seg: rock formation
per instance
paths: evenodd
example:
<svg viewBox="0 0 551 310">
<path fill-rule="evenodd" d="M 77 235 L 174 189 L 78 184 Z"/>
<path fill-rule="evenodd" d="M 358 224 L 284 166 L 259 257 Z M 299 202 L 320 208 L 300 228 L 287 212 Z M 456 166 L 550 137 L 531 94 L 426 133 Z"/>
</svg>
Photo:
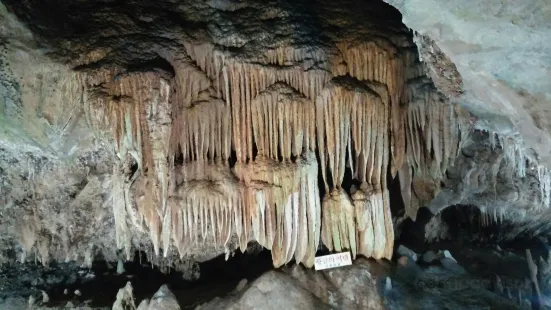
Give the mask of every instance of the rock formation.
<svg viewBox="0 0 551 310">
<path fill-rule="evenodd" d="M 225 253 L 226 259 L 256 243 L 271 251 L 273 266 L 280 267 L 294 261 L 310 268 L 319 249 L 335 252 L 350 251 L 353 258 L 391 259 L 406 222 L 416 221 L 422 208 L 432 212 L 424 228 L 423 242 L 450 239 L 454 232 L 445 213 L 463 206 L 475 206 L 478 211 L 465 215 L 481 227 L 504 225 L 495 239 L 531 238 L 549 233 L 548 214 L 551 201 L 551 173 L 549 169 L 549 129 L 544 122 L 549 92 L 545 72 L 550 66 L 539 53 L 534 59 L 543 66 L 534 71 L 538 82 L 531 86 L 510 75 L 510 64 L 501 79 L 496 72 L 499 61 L 462 55 L 467 52 L 490 51 L 487 35 L 536 27 L 528 40 L 547 39 L 541 20 L 550 7 L 543 3 L 540 14 L 531 11 L 532 23 L 512 16 L 514 26 L 483 27 L 482 35 L 468 39 L 461 21 L 473 20 L 472 11 L 459 8 L 451 14 L 448 1 L 438 4 L 431 0 L 391 1 L 268 1 L 136 1 L 28 1 L 0 0 L 0 262 L 79 262 L 90 266 L 98 256 L 108 261 L 133 260 L 135 252 L 145 252 L 149 261 L 167 268 L 188 261 L 204 261 Z M 448 25 L 434 14 L 424 19 L 432 4 L 453 18 Z M 502 1 L 496 19 L 513 9 Z M 475 64 L 488 70 L 493 76 L 473 72 Z M 498 40 L 498 48 L 520 44 L 516 37 L 510 45 Z M 531 8 L 518 9 L 521 17 Z"/>
<path fill-rule="evenodd" d="M 74 66 L 60 85 L 63 104 L 78 112 L 96 141 L 100 141 L 112 170 L 106 175 L 110 182 L 107 203 L 112 206 L 117 249 L 124 249 L 127 260 L 144 242 L 135 236 L 149 234 L 153 255 L 168 257 L 174 249 L 181 259 L 205 245 L 227 252 L 234 249 L 234 240 L 244 252 L 249 241 L 255 241 L 272 251 L 275 267 L 294 260 L 311 267 L 320 239 L 332 251 L 352 250 L 353 255 L 390 259 L 393 251 L 394 233 L 388 188 L 389 183 L 401 170 L 408 213 L 414 218 L 415 209 L 432 198 L 415 195 L 416 177 L 438 180 L 457 155 L 464 129 L 456 111 L 436 90 L 418 61 L 410 32 L 397 23 L 392 31 L 376 23 L 364 22 L 350 35 L 341 36 L 338 29 L 325 29 L 322 37 L 310 38 L 311 42 L 301 42 L 286 25 L 274 30 L 282 33 L 267 40 L 259 35 L 248 38 L 239 35 L 253 28 L 254 21 L 265 23 L 271 18 L 283 18 L 294 11 L 272 4 L 265 9 L 249 4 L 214 7 L 204 4 L 219 15 L 211 24 L 221 26 L 229 21 L 223 14 L 248 8 L 262 14 L 242 24 L 231 22 L 235 36 L 226 36 L 231 32 L 212 33 L 199 26 L 196 38 L 184 28 L 181 34 L 165 41 L 150 37 L 147 51 L 125 51 L 123 35 L 108 36 L 109 21 L 123 21 L 89 16 L 96 26 L 107 27 L 104 32 L 86 31 L 84 36 L 109 41 L 94 46 L 63 31 L 55 40 L 49 37 L 59 25 L 45 24 L 52 29 L 37 30 L 25 14 L 40 14 L 35 7 L 7 3 L 33 30 L 39 43 L 54 48 L 48 57 Z M 26 216 L 35 220 L 22 225 L 23 253 L 32 252 L 41 220 L 34 211 Z M 340 27 L 337 20 L 320 11 L 299 13 L 306 17 L 315 14 Z M 127 21 L 135 31 L 149 31 L 153 24 Z M 344 176 L 348 169 L 357 185 L 343 187 Z M 66 44 L 76 44 L 82 49 L 78 58 L 65 53 L 75 51 Z M 325 198 L 319 196 L 318 175 L 323 179 Z M 169 21 L 165 30 L 172 34 L 180 27 Z M 43 249 L 40 259 L 45 261 L 49 249 Z M 59 107 L 59 114 L 67 113 L 69 108 Z M 373 6 L 372 11 L 390 9 Z M 299 25 L 289 16 L 288 23 Z"/>
</svg>

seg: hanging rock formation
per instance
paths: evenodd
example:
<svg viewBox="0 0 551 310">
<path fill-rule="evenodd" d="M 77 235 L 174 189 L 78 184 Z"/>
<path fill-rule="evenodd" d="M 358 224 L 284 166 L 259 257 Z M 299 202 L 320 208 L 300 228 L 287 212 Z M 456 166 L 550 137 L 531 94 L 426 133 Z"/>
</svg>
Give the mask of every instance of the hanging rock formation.
<svg viewBox="0 0 551 310">
<path fill-rule="evenodd" d="M 396 224 L 408 217 L 415 220 L 419 207 L 428 206 L 437 211 L 455 202 L 475 201 L 476 195 L 450 195 L 460 185 L 470 189 L 487 177 L 495 181 L 511 169 L 519 179 L 535 176 L 539 206 L 527 210 L 543 212 L 551 200 L 551 172 L 505 133 L 485 127 L 451 99 L 429 65 L 426 46 L 418 50 L 413 39 L 421 40 L 401 23 L 399 13 L 382 2 L 345 1 L 293 4 L 282 1 L 256 2 L 212 1 L 198 3 L 162 1 L 154 5 L 139 0 L 101 6 L 93 1 L 31 3 L 3 0 L 1 15 L 5 22 L 6 44 L 2 40 L 3 91 L 8 99 L 0 108 L 1 124 L 1 171 L 11 171 L 2 177 L 2 202 L 8 215 L 18 219 L 17 224 L 5 222 L 5 248 L 15 248 L 20 260 L 76 259 L 90 261 L 98 252 L 119 260 L 119 249 L 128 260 L 136 250 L 144 250 L 151 259 L 167 262 L 189 258 L 200 259 L 247 248 L 251 241 L 271 250 L 275 267 L 294 260 L 311 268 L 320 243 L 331 251 L 351 251 L 354 257 L 392 258 Z M 473 132 L 490 131 L 489 145 L 504 154 L 492 166 L 465 167 L 465 153 L 473 143 Z M 77 220 L 80 203 L 89 207 L 93 232 L 87 232 Z M 48 182 L 58 170 L 79 176 L 56 188 Z M 70 204 L 69 226 L 53 221 Z M 404 211 L 391 209 L 391 200 L 404 202 Z M 501 214 L 489 202 L 485 214 Z M 400 194 L 392 190 L 399 180 Z M 56 13 L 45 15 L 45 7 Z M 501 162 L 515 165 L 506 169 Z"/>
</svg>

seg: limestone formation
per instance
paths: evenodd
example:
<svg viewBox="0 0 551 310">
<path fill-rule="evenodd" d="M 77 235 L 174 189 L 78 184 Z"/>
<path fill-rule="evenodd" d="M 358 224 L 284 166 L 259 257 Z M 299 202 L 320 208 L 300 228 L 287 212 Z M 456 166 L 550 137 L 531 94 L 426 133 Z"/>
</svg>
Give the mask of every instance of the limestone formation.
<svg viewBox="0 0 551 310">
<path fill-rule="evenodd" d="M 462 93 L 461 77 L 454 74 L 445 81 L 434 71 L 448 62 L 435 43 L 402 25 L 398 11 L 382 2 L 342 1 L 338 3 L 322 0 L 302 6 L 273 0 L 263 4 L 252 1 L 159 2 L 127 1 L 119 7 L 82 0 L 75 3 L 46 0 L 43 4 L 2 0 L 0 16 L 6 26 L 2 28 L 2 94 L 7 94 L 0 108 L 0 153 L 1 202 L 11 223 L 0 221 L 5 249 L 15 248 L 20 261 L 81 260 L 90 265 L 98 252 L 118 262 L 121 249 L 126 259 L 131 260 L 136 249 L 145 251 L 149 259 L 166 266 L 183 259 L 245 251 L 252 241 L 272 251 L 273 264 L 278 267 L 293 260 L 311 268 L 320 244 L 330 251 L 351 251 L 354 256 L 392 259 L 396 225 L 408 217 L 415 221 L 419 208 L 427 206 L 437 214 L 449 205 L 479 203 L 481 226 L 488 227 L 508 217 L 498 204 L 524 203 L 513 211 L 536 216 L 548 210 L 551 200 L 551 174 L 548 167 L 519 143 L 514 131 L 503 130 L 498 118 L 484 119 L 453 96 Z M 509 199 L 499 199 L 497 193 L 505 192 L 499 183 L 519 187 L 521 180 L 530 180 L 529 191 L 509 190 Z M 51 182 L 58 174 L 69 175 L 62 183 Z M 439 230 L 428 230 L 425 235 L 441 235 Z M 492 154 L 486 157 L 478 154 L 481 148 Z M 477 158 L 468 157 L 469 150 L 477 153 Z M 52 8 L 52 16 L 45 13 L 44 7 Z M 488 141 L 476 137 L 485 132 Z M 391 199 L 398 207 L 391 211 Z M 399 181 L 400 193 L 394 191 Z"/>
<path fill-rule="evenodd" d="M 187 31 L 166 41 L 156 40 L 148 49 L 123 54 L 119 40 L 103 48 L 76 41 L 85 51 L 80 57 L 51 56 L 58 60 L 65 59 L 74 66 L 64 90 L 66 106 L 80 110 L 92 134 L 111 153 L 110 200 L 114 221 L 116 248 L 124 250 L 127 259 L 132 259 L 133 249 L 146 246 L 141 236 L 147 234 L 151 241 L 151 256 L 172 257 L 176 252 L 181 260 L 207 245 L 226 253 L 233 251 L 237 243 L 243 252 L 252 240 L 271 250 L 275 267 L 294 260 L 311 268 L 321 240 L 330 251 L 352 251 L 353 255 L 391 259 L 393 250 L 394 232 L 388 184 L 399 174 L 403 185 L 402 193 L 409 217 L 415 218 L 415 210 L 432 199 L 433 195 L 419 192 L 417 178 L 438 182 L 457 154 L 462 136 L 456 109 L 441 96 L 428 79 L 417 58 L 411 36 L 404 26 L 391 30 L 366 22 L 349 35 L 343 36 L 329 28 L 319 42 L 300 43 L 284 26 L 275 30 L 287 35 L 271 38 L 272 43 L 264 46 L 239 35 L 251 27 L 249 20 L 232 35 L 209 33 L 199 28 L 195 36 Z M 41 224 L 30 214 L 20 228 L 24 253 L 31 253 Z M 271 10 L 251 4 L 242 4 L 269 15 Z M 239 10 L 240 5 L 232 4 L 216 11 Z M 351 174 L 353 187 L 343 183 L 347 173 Z M 226 20 L 220 15 L 211 25 L 222 25 Z M 179 26 L 166 24 L 172 34 Z M 49 35 L 35 29 L 40 39 Z M 59 36 L 60 41 L 72 42 L 69 37 Z M 320 10 L 329 23 L 336 22 Z M 261 14 L 253 20 L 262 21 L 265 16 Z M 318 187 L 318 178 L 323 180 L 323 188 Z"/>
</svg>

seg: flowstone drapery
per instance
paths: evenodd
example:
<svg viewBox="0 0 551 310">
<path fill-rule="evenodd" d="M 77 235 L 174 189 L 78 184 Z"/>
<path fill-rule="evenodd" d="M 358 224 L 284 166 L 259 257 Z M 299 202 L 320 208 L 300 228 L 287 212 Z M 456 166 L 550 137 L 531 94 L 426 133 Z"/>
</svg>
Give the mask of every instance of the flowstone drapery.
<svg viewBox="0 0 551 310">
<path fill-rule="evenodd" d="M 419 74 L 418 64 L 408 49 L 401 49 L 383 40 L 357 44 L 342 41 L 332 49 L 320 51 L 288 47 L 270 50 L 262 57 L 253 60 L 239 57 L 209 44 L 184 43 L 184 51 L 159 53 L 175 68 L 174 77 L 167 79 L 160 73 L 98 74 L 81 78 L 86 94 L 87 114 L 91 124 L 97 131 L 110 130 L 118 160 L 113 176 L 113 208 L 117 225 L 117 245 L 130 253 L 132 229 L 149 229 L 156 254 L 168 255 L 173 246 L 183 258 L 191 245 L 210 242 L 230 252 L 229 244 L 234 236 L 243 252 L 249 241 L 255 241 L 271 251 L 275 267 L 293 260 L 312 267 L 320 239 L 330 251 L 351 250 L 353 255 L 390 259 L 393 252 L 394 234 L 388 187 L 389 179 L 400 173 L 408 215 L 415 217 L 411 178 L 417 173 L 439 178 L 459 150 L 460 134 L 453 107 L 408 79 Z M 355 185 L 345 189 L 342 185 L 347 169 L 351 172 Z M 137 169 L 129 176 L 123 168 L 129 162 L 137 163 Z M 323 180 L 325 197 L 320 196 L 318 176 Z M 131 183 L 136 183 L 134 193 L 130 193 Z"/>
</svg>

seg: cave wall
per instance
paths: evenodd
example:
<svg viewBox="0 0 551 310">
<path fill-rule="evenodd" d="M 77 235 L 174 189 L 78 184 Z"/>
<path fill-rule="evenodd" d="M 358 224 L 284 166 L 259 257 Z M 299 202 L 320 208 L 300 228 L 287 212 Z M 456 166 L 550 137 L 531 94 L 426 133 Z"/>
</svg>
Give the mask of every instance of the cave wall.
<svg viewBox="0 0 551 310">
<path fill-rule="evenodd" d="M 550 46 L 547 42 L 550 36 L 550 26 L 548 22 L 551 10 L 549 2 L 536 0 L 519 3 L 512 1 L 486 1 L 482 3 L 471 1 L 456 2 L 452 1 L 399 0 L 385 1 L 402 12 L 404 23 L 418 33 L 418 45 L 425 46 L 428 51 L 440 50 L 453 64 L 445 70 L 434 62 L 431 71 L 433 79 L 445 81 L 458 74 L 462 77 L 463 87 L 462 92 L 456 94 L 441 87 L 442 92 L 447 93 L 479 119 L 478 127 L 511 137 L 520 134 L 520 143 L 524 149 L 534 149 L 542 165 L 549 166 L 549 127 L 547 123 L 551 86 L 549 77 L 550 71 Z M 435 44 L 427 44 L 426 38 Z"/>
</svg>

